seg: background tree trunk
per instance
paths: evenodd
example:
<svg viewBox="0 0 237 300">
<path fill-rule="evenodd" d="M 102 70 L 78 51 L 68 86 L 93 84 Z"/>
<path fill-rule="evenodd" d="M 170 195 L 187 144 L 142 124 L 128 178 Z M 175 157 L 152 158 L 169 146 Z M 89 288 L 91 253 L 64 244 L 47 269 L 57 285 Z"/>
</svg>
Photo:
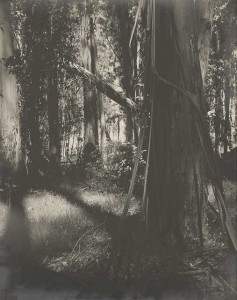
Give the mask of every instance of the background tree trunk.
<svg viewBox="0 0 237 300">
<path fill-rule="evenodd" d="M 227 154 L 229 144 L 231 144 L 231 137 L 230 118 L 230 102 L 231 92 L 230 79 L 228 75 L 227 75 L 225 83 L 225 110 L 224 127 L 223 138 L 224 150 L 224 154 Z"/>
<path fill-rule="evenodd" d="M 85 13 L 83 17 L 82 24 L 82 32 L 83 38 L 82 36 L 83 54 L 83 62 L 85 69 L 96 75 L 97 67 L 97 50 L 95 38 L 94 33 L 94 19 L 92 15 L 92 4 L 91 0 L 87 0 L 85 6 Z M 86 145 L 89 142 L 95 145 L 98 145 L 98 131 L 97 100 L 97 90 L 86 81 L 84 81 L 84 108 L 85 130 L 85 134 L 84 141 Z"/>
<path fill-rule="evenodd" d="M 56 176 L 59 174 L 60 166 L 61 149 L 59 131 L 59 127 L 58 104 L 59 106 L 58 99 L 58 94 L 57 71 L 57 64 L 56 59 L 54 56 L 54 52 L 53 45 L 54 41 L 53 30 L 53 16 L 49 14 L 49 30 L 48 34 L 49 44 L 49 51 L 48 74 L 48 89 L 47 93 L 48 107 L 49 134 L 49 155 L 50 169 L 51 175 Z"/>
<path fill-rule="evenodd" d="M 39 105 L 42 94 L 40 90 L 40 84 L 41 80 L 39 70 L 41 66 L 42 62 L 41 55 L 38 50 L 37 34 L 34 27 L 31 29 L 32 20 L 36 19 L 36 12 L 27 7 L 26 11 L 27 17 L 25 22 L 26 32 L 25 30 L 26 48 L 25 52 L 29 54 L 28 64 L 29 78 L 28 85 L 25 85 L 23 91 L 24 97 L 22 113 L 21 119 L 22 121 L 22 133 L 24 146 L 28 151 L 28 155 L 30 159 L 29 171 L 32 182 L 37 183 L 39 178 L 39 171 L 41 167 L 42 159 L 42 142 L 40 134 L 39 109 Z"/>
<path fill-rule="evenodd" d="M 136 54 L 137 50 L 136 44 L 136 40 L 133 42 L 131 51 L 129 48 L 129 44 L 131 33 L 132 25 L 129 16 L 129 1 L 125 0 L 120 0 L 115 2 L 116 11 L 119 24 L 119 45 L 121 49 L 121 64 L 123 72 L 122 79 L 122 86 L 126 93 L 126 97 L 134 99 L 135 98 L 134 79 L 136 75 Z M 129 108 L 126 112 L 126 138 L 127 142 L 134 142 L 134 125 L 135 127 L 133 116 L 133 114 Z"/>
<path fill-rule="evenodd" d="M 101 137 L 100 146 L 102 154 L 103 155 L 105 149 L 106 143 L 106 123 L 105 118 L 104 103 L 102 98 L 105 97 L 101 94 L 99 95 L 100 107 L 100 122 L 101 134 L 100 132 Z"/>
</svg>

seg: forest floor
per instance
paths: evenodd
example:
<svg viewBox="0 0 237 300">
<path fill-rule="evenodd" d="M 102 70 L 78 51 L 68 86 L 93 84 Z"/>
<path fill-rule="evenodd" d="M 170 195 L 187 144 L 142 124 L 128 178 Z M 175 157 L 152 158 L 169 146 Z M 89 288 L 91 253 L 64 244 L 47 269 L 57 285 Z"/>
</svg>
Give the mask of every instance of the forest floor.
<svg viewBox="0 0 237 300">
<path fill-rule="evenodd" d="M 154 299 L 174 300 L 183 299 L 201 300 L 236 299 L 236 256 L 228 251 L 217 218 L 210 212 L 211 241 L 204 252 L 191 250 L 179 253 L 175 248 L 176 257 L 172 249 L 162 257 L 162 246 L 157 253 L 157 245 L 152 246 L 153 242 L 149 242 L 143 247 L 150 250 L 137 257 L 138 250 L 130 252 L 132 257 L 125 257 L 125 264 L 121 268 L 121 275 L 116 281 L 110 280 L 106 268 L 113 239 L 116 235 L 119 222 L 126 196 L 121 194 L 117 195 L 92 191 L 85 186 L 73 187 L 69 184 L 65 184 L 56 192 L 41 190 L 33 190 L 25 197 L 24 202 L 28 232 L 27 233 L 31 246 L 29 253 L 30 266 L 23 284 L 19 283 L 16 289 L 16 294 L 19 300 L 56 299 Z M 129 230 L 136 232 L 135 236 L 130 236 L 131 242 L 128 248 L 140 248 L 138 218 L 140 208 L 139 201 L 133 197 L 129 212 Z M 232 219 L 236 226 L 237 215 L 236 202 L 236 184 L 226 180 L 225 186 L 227 201 Z M 4 231 L 7 220 L 7 205 L 0 201 L 0 236 Z M 213 195 L 210 191 L 209 200 L 214 204 Z"/>
</svg>

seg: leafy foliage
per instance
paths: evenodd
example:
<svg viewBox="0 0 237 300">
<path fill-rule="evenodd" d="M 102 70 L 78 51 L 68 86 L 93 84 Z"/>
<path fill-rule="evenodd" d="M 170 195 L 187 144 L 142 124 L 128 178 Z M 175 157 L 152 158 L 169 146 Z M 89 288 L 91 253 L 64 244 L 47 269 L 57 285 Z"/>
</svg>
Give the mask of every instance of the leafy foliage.
<svg viewBox="0 0 237 300">
<path fill-rule="evenodd" d="M 91 161 L 85 163 L 84 168 L 85 175 L 87 179 L 89 186 L 93 189 L 101 191 L 114 192 L 127 192 L 129 188 L 133 169 L 135 161 L 135 158 L 137 147 L 129 143 L 110 143 L 106 148 L 106 161 L 104 162 L 100 153 L 98 150 L 93 151 L 91 155 Z M 146 151 L 144 150 L 140 159 L 138 173 L 136 180 L 135 189 L 135 194 L 141 197 L 143 189 L 144 175 L 146 163 L 145 161 Z"/>
</svg>

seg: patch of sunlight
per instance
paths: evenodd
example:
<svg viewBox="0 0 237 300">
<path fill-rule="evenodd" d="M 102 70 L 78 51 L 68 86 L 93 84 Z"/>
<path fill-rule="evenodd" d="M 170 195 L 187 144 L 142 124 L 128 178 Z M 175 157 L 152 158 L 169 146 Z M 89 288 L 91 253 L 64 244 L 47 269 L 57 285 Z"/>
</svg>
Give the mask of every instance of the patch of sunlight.
<svg viewBox="0 0 237 300">
<path fill-rule="evenodd" d="M 5 204 L 1 202 L 0 203 L 0 239 L 5 231 L 6 224 L 7 218 L 8 206 Z"/>
<path fill-rule="evenodd" d="M 116 215 L 121 215 L 123 210 L 126 199 L 126 195 L 122 195 L 106 194 L 92 193 L 94 192 L 83 190 L 82 192 L 80 189 L 80 192 L 82 199 L 87 205 L 97 207 L 106 212 L 110 212 Z M 137 213 L 141 210 L 140 209 L 139 201 L 133 197 L 130 204 L 129 209 L 129 214 L 132 215 Z"/>
<path fill-rule="evenodd" d="M 88 218 L 84 210 L 70 203 L 62 196 L 45 191 L 38 191 L 30 194 L 25 198 L 24 203 L 30 234 L 32 250 L 40 254 L 57 252 L 70 251 L 75 243 L 81 231 L 85 230 L 88 227 L 93 226 L 92 220 Z"/>
<path fill-rule="evenodd" d="M 53 194 L 46 191 L 36 191 L 31 193 L 25 198 L 24 203 L 25 209 L 29 219 L 36 221 L 42 218 L 46 218 L 52 220 L 53 220 L 70 215 L 72 213 L 81 213 L 81 210 L 69 203 L 67 201 L 63 196 Z"/>
</svg>

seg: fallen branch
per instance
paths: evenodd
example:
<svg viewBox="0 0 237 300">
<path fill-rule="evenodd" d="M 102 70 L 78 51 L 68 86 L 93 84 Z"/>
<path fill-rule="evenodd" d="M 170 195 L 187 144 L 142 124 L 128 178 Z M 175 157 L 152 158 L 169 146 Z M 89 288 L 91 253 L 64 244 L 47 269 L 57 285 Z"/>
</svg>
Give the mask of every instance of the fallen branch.
<svg viewBox="0 0 237 300">
<path fill-rule="evenodd" d="M 73 64 L 69 67 L 71 67 L 71 71 L 87 80 L 94 85 L 98 90 L 100 92 L 104 94 L 109 98 L 113 100 L 124 108 L 132 110 L 136 110 L 137 106 L 137 105 L 134 101 L 129 98 L 128 98 L 119 92 L 106 82 L 84 68 L 79 65 Z"/>
</svg>

